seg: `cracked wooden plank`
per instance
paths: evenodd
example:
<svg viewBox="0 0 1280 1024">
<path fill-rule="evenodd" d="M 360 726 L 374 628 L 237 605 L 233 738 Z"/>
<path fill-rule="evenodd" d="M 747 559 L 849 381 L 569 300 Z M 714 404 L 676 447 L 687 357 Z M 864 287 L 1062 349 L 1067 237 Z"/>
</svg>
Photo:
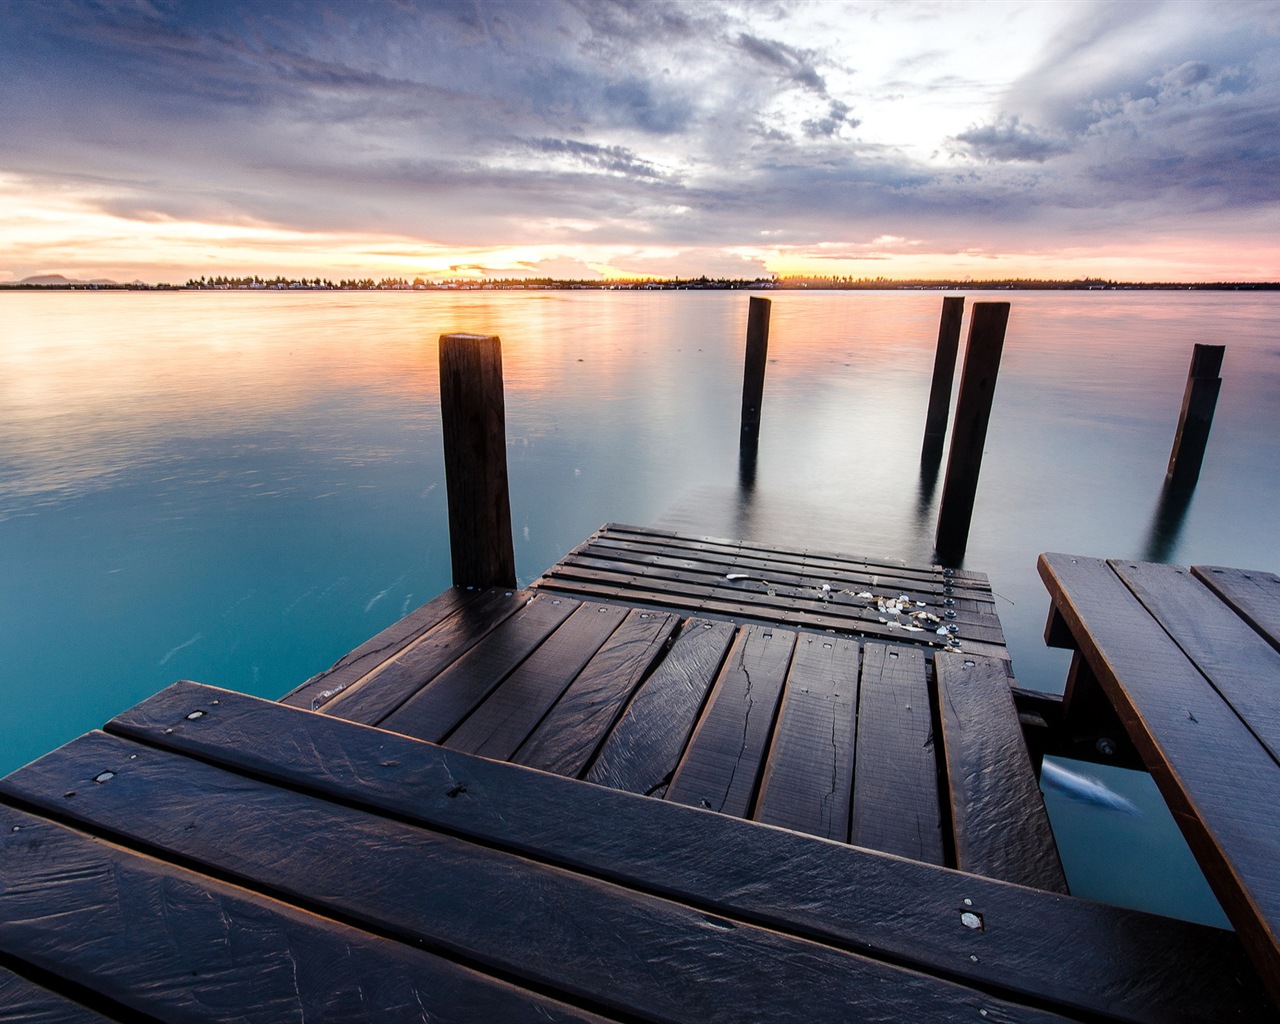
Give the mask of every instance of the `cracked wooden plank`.
<svg viewBox="0 0 1280 1024">
<path fill-rule="evenodd" d="M 753 819 L 842 842 L 849 841 L 859 663 L 859 645 L 852 639 L 819 634 L 800 633 L 783 695 L 778 721 Z"/>
<path fill-rule="evenodd" d="M 757 783 L 771 735 L 778 704 L 796 638 L 795 632 L 768 626 L 751 626 L 740 630 L 664 796 L 666 799 L 739 817 L 748 817 L 754 804 Z"/>
</svg>

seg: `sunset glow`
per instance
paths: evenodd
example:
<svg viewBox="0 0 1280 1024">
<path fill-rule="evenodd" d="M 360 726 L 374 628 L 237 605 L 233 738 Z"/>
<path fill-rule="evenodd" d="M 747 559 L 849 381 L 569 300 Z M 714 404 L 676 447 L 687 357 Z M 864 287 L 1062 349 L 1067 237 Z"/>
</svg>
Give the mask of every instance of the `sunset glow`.
<svg viewBox="0 0 1280 1024">
<path fill-rule="evenodd" d="M 116 5 L 0 2 L 0 283 L 41 275 L 154 283 L 210 276 L 494 278 L 503 277 L 615 278 L 791 275 L 910 278 L 1100 277 L 1121 280 L 1273 280 L 1280 276 L 1280 141 L 1280 8 L 1268 3 L 681 3 L 373 3 Z"/>
</svg>

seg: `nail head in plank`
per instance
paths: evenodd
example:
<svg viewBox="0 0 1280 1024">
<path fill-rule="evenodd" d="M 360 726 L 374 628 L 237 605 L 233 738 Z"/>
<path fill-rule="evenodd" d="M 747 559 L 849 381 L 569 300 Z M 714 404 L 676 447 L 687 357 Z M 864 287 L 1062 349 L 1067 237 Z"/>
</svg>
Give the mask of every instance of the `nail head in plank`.
<svg viewBox="0 0 1280 1024">
<path fill-rule="evenodd" d="M 1034 773 L 1010 689 L 1011 678 L 1005 662 L 960 654 L 938 653 L 934 662 L 958 869 L 1058 893 L 1067 893 L 1067 883 L 1044 802 Z"/>
<path fill-rule="evenodd" d="M 908 964 L 1111 1018 L 1157 1024 L 1176 1021 L 1276 1021 L 1280 1014 L 1265 995 L 1233 932 L 1037 891 L 749 823 L 478 758 L 330 717 L 314 715 L 230 691 L 185 682 L 172 685 L 109 723 L 111 730 L 352 804 L 357 804 L 684 902 L 722 915 L 880 955 Z M 959 906 L 974 907 L 992 927 L 974 930 L 956 923 Z"/>
</svg>

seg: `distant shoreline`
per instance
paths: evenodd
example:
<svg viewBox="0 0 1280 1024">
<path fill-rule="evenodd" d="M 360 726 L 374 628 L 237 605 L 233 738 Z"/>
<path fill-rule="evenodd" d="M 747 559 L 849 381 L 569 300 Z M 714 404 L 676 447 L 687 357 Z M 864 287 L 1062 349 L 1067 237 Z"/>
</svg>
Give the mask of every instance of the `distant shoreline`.
<svg viewBox="0 0 1280 1024">
<path fill-rule="evenodd" d="M 390 278 L 375 282 L 370 279 L 333 282 L 321 279 L 203 278 L 180 285 L 65 280 L 56 282 L 33 281 L 0 282 L 0 291 L 368 291 L 686 291 L 690 290 L 809 291 L 1022 291 L 1035 290 L 1116 291 L 1280 291 L 1280 282 L 1122 282 L 1094 279 L 1068 281 L 1021 279 L 971 281 L 814 278 L 741 279 L 682 278 L 634 280 L 560 280 L 554 279 L 450 280 L 434 282 Z"/>
</svg>

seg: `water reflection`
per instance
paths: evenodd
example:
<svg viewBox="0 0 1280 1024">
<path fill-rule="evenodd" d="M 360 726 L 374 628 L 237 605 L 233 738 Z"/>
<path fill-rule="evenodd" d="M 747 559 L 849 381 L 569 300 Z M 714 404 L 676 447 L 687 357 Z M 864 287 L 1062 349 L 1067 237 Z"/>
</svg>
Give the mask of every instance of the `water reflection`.
<svg viewBox="0 0 1280 1024">
<path fill-rule="evenodd" d="M 1170 562 L 1177 547 L 1195 491 L 1195 484 L 1166 478 L 1149 525 L 1143 556 L 1144 561 L 1163 563 Z"/>
</svg>

